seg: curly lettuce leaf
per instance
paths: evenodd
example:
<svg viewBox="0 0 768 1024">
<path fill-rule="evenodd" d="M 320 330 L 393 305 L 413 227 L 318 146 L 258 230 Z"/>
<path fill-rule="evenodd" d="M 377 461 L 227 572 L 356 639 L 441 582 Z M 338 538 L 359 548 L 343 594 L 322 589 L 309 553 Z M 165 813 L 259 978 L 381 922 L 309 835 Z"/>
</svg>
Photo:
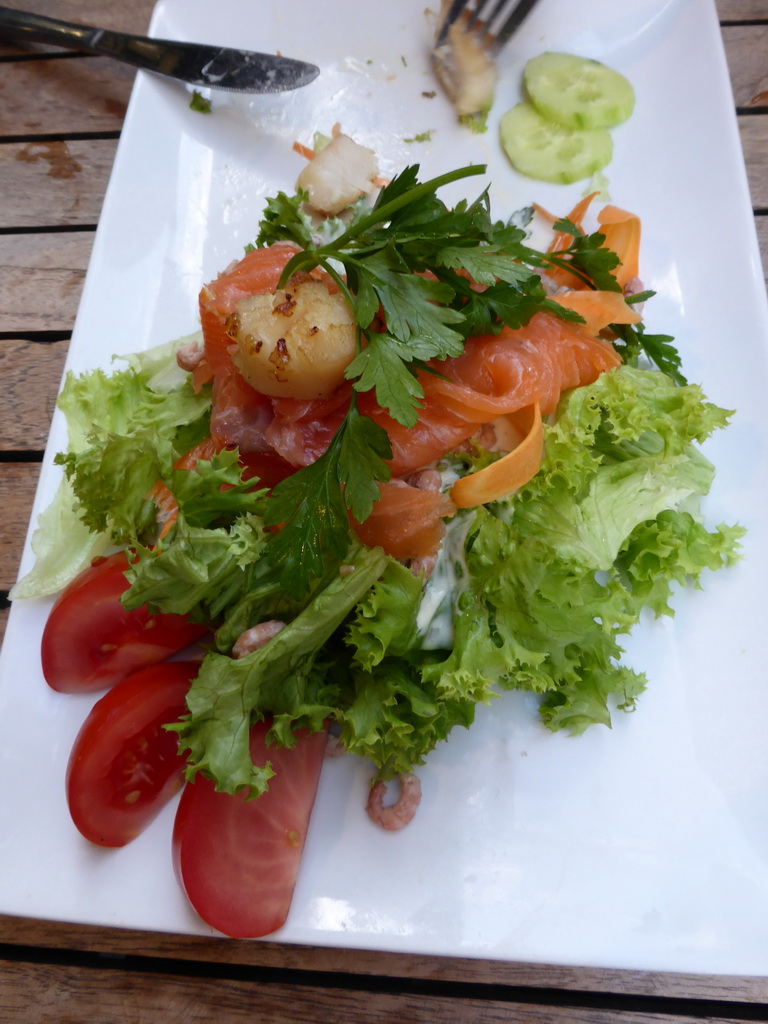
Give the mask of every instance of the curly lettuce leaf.
<svg viewBox="0 0 768 1024">
<path fill-rule="evenodd" d="M 422 586 L 421 580 L 413 574 L 409 568 L 391 559 L 384 572 L 356 607 L 354 620 L 350 623 L 345 640 L 354 650 L 354 659 L 362 669 L 369 671 L 381 662 L 386 655 L 404 655 L 415 646 L 417 638 L 416 617 L 421 598 Z"/>
<path fill-rule="evenodd" d="M 349 673 L 349 682 L 342 692 L 343 705 L 335 715 L 341 726 L 339 737 L 347 750 L 371 761 L 378 770 L 378 777 L 386 780 L 412 771 L 415 766 L 423 764 L 429 752 L 457 726 L 469 727 L 473 722 L 477 700 L 474 694 L 448 696 L 432 683 L 420 677 L 418 665 L 411 659 L 387 657 L 367 672 L 353 664 Z"/>
<path fill-rule="evenodd" d="M 244 481 L 237 450 L 225 450 L 208 460 L 200 459 L 192 469 L 172 469 L 165 481 L 177 505 L 175 520 L 169 530 L 151 547 L 135 545 L 136 556 L 126 575 L 131 585 L 122 597 L 123 605 L 130 610 L 146 603 L 167 612 L 190 615 L 194 620 L 205 623 L 214 622 L 240 603 L 253 587 L 255 566 L 259 563 L 269 536 L 259 515 L 266 492 L 252 480 Z"/>
<path fill-rule="evenodd" d="M 123 605 L 129 610 L 148 604 L 165 612 L 190 615 L 194 620 L 205 624 L 214 621 L 247 592 L 251 577 L 248 568 L 258 562 L 267 540 L 261 520 L 254 516 L 240 516 L 230 528 L 206 528 L 190 525 L 180 513 L 171 533 L 156 549 L 138 548 L 136 560 L 132 562 L 126 574 L 131 585 L 122 598 Z"/>
<path fill-rule="evenodd" d="M 50 505 L 40 516 L 31 542 L 36 561 L 29 573 L 14 586 L 11 598 L 48 596 L 61 589 L 112 542 L 120 542 L 146 529 L 152 518 L 152 508 L 145 495 L 160 470 L 168 471 L 174 458 L 206 432 L 210 398 L 208 393 L 195 394 L 176 364 L 175 352 L 183 340 L 128 357 L 129 368 L 107 374 L 98 369 L 78 376 L 69 371 L 57 403 L 66 417 L 69 438 L 67 452 L 56 459 L 65 466 L 65 474 Z"/>
<path fill-rule="evenodd" d="M 89 565 L 93 558 L 104 553 L 109 544 L 109 538 L 104 534 L 94 534 L 80 517 L 70 482 L 63 476 L 52 500 L 38 517 L 37 525 L 31 537 L 31 549 L 35 559 L 31 570 L 15 583 L 8 594 L 11 600 L 45 597 L 57 593 Z"/>
<path fill-rule="evenodd" d="M 281 632 L 261 648 L 240 659 L 209 652 L 186 698 L 189 714 L 173 728 L 179 733 L 179 749 L 189 751 L 188 779 L 200 772 L 214 780 L 218 790 L 232 793 L 243 791 L 254 797 L 264 791 L 265 781 L 251 761 L 248 738 L 251 724 L 269 713 L 274 719 L 267 738 L 282 745 L 292 746 L 294 731 L 301 728 L 320 729 L 324 720 L 335 712 L 333 673 L 318 672 L 315 664 L 323 648 L 385 569 L 387 558 L 380 549 L 363 549 L 347 563 L 354 569 L 345 575 L 336 575 Z"/>
<path fill-rule="evenodd" d="M 638 524 L 617 556 L 617 569 L 637 599 L 657 616 L 674 614 L 670 601 L 675 584 L 701 587 L 700 578 L 704 570 L 715 571 L 733 564 L 738 557 L 739 542 L 745 531 L 738 525 L 720 524 L 711 531 L 690 513 L 684 510 L 664 510 L 654 520 Z"/>
<path fill-rule="evenodd" d="M 423 678 L 448 693 L 468 693 L 475 687 L 478 698 L 501 689 L 527 689 L 541 695 L 541 716 L 547 727 L 579 733 L 592 723 L 610 725 L 612 706 L 630 710 L 646 684 L 643 676 L 622 665 L 619 638 L 636 624 L 644 607 L 658 615 L 671 613 L 670 598 L 675 584 L 698 584 L 702 573 L 730 564 L 736 558 L 741 528 L 722 526 L 710 532 L 696 511 L 712 480 L 714 469 L 694 444 L 726 424 L 730 414 L 706 401 L 697 386 L 679 387 L 659 372 L 622 367 L 563 397 L 556 422 L 546 429 L 545 457 L 539 474 L 514 497 L 477 511 L 465 545 L 466 569 L 455 599 L 453 649 L 421 670 Z"/>
</svg>

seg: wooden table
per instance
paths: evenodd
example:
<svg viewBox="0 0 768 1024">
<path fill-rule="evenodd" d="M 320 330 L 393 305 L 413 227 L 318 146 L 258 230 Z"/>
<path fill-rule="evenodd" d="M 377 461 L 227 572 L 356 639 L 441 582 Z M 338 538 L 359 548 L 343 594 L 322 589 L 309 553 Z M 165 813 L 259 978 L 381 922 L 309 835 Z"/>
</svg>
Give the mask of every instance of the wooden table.
<svg viewBox="0 0 768 1024">
<path fill-rule="evenodd" d="M 249 1019 L 261 1022 L 438 1022 L 442 1024 L 501 1021 L 614 1022 L 768 1019 L 768 978 L 736 978 L 580 969 L 295 947 L 261 943 L 141 933 L 0 917 L 0 1020 L 15 1024 L 74 1021 L 163 1024 Z M 0 639 L 7 619 L 7 591 L 15 579 L 41 459 L 95 229 L 133 79 L 132 71 L 98 58 L 0 44 L 0 303 L 0 362 L 3 386 L 0 455 L 4 519 L 0 537 Z M 768 0 L 718 0 L 764 265 L 768 265 Z M 15 7 L 41 10 L 54 16 L 138 32 L 146 31 L 154 0 L 112 5 L 106 0 L 15 0 Z"/>
</svg>

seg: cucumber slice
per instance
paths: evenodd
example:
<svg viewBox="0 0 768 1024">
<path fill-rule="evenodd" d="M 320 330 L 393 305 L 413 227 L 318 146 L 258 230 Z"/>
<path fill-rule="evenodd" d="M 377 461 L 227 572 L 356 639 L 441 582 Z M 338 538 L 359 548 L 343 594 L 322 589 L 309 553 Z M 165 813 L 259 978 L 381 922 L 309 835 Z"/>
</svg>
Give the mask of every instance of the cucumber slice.
<svg viewBox="0 0 768 1024">
<path fill-rule="evenodd" d="M 500 133 L 501 145 L 513 166 L 528 177 L 554 183 L 567 184 L 587 178 L 607 165 L 612 157 L 613 147 L 611 135 L 606 129 L 576 130 L 564 128 L 545 118 L 529 103 L 524 102 L 514 106 L 503 115 L 500 121 Z"/>
<path fill-rule="evenodd" d="M 623 75 L 600 62 L 564 53 L 546 52 L 528 61 L 524 71 L 524 81 L 531 101 L 541 114 L 565 127 L 575 129 L 610 128 L 626 120 L 633 112 L 635 100 L 633 87 Z"/>
</svg>

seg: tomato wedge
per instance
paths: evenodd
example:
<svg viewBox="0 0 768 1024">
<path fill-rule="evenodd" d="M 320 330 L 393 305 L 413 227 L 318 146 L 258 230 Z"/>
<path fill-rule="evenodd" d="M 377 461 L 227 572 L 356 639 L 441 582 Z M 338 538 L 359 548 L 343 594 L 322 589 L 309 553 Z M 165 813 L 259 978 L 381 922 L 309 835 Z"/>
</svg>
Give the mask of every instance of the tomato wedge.
<svg viewBox="0 0 768 1024">
<path fill-rule="evenodd" d="M 90 692 L 108 688 L 135 670 L 158 663 L 192 643 L 206 632 L 206 627 L 190 622 L 186 616 L 171 614 L 152 614 L 146 606 L 129 612 L 120 604 L 120 596 L 129 586 L 124 574 L 128 566 L 127 555 L 122 551 L 107 558 L 98 559 L 63 590 L 51 609 L 42 637 L 41 654 L 43 673 L 48 684 L 59 692 Z"/>
<path fill-rule="evenodd" d="M 75 741 L 68 765 L 66 787 L 69 808 L 74 824 L 85 838 L 98 845 L 110 847 L 124 846 L 142 832 L 167 802 L 182 787 L 185 758 L 179 755 L 176 734 L 162 728 L 179 718 L 186 710 L 185 698 L 191 682 L 199 668 L 199 663 L 178 661 L 149 667 L 130 675 L 117 684 L 94 705 Z"/>
<path fill-rule="evenodd" d="M 173 838 L 174 864 L 179 883 L 193 906 L 206 923 L 230 937 L 251 938 L 267 935 L 281 927 L 287 918 L 299 868 L 326 747 L 326 732 L 299 733 L 293 749 L 264 746 L 269 722 L 252 727 L 250 740 L 252 760 L 259 766 L 269 761 L 277 775 L 270 779 L 268 792 L 248 802 L 243 795 L 216 793 L 213 782 L 199 775 L 185 787 L 177 812 Z"/>
</svg>

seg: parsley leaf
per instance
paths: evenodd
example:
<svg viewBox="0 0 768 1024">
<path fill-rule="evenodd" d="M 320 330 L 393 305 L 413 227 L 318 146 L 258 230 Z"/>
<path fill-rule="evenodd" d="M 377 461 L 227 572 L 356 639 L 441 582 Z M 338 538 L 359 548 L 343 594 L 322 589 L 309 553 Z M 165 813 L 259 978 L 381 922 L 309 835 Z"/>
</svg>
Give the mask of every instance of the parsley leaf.
<svg viewBox="0 0 768 1024">
<path fill-rule="evenodd" d="M 354 401 L 350 407 L 341 435 L 341 443 L 339 453 L 339 474 L 345 486 L 344 494 L 345 503 L 354 517 L 360 522 L 365 521 L 371 513 L 373 504 L 380 496 L 377 481 L 388 481 L 391 476 L 390 466 L 383 460 L 392 459 L 392 448 L 386 432 L 371 419 L 360 414 Z"/>
<path fill-rule="evenodd" d="M 353 399 L 341 426 L 321 458 L 277 484 L 267 504 L 264 519 L 266 526 L 282 527 L 268 542 L 266 553 L 271 563 L 279 572 L 279 583 L 293 599 L 301 600 L 311 588 L 312 582 L 322 577 L 327 570 L 329 562 L 342 560 L 349 547 L 350 530 L 347 508 L 358 521 L 364 521 L 370 514 L 373 502 L 379 498 L 377 482 L 389 480 L 391 471 L 385 460 L 392 455 L 388 437 L 383 429 L 359 412 Z"/>
<path fill-rule="evenodd" d="M 255 243 L 258 248 L 267 246 L 279 241 L 293 241 L 302 248 L 312 248 L 312 240 L 309 218 L 302 212 L 302 206 L 306 199 L 306 193 L 300 191 L 292 197 L 281 191 L 275 197 L 267 199 L 266 206 Z"/>
<path fill-rule="evenodd" d="M 357 391 L 374 390 L 377 403 L 391 412 L 398 421 L 408 427 L 415 426 L 420 408 L 419 399 L 423 397 L 423 390 L 416 376 L 402 359 L 397 340 L 385 333 L 372 335 L 369 343 L 348 366 L 346 372 L 348 379 L 359 377 L 354 386 Z"/>
<path fill-rule="evenodd" d="M 211 113 L 212 107 L 210 99 L 204 96 L 197 90 L 193 90 L 189 106 L 190 109 L 196 112 L 205 113 Z"/>
<path fill-rule="evenodd" d="M 322 576 L 330 559 L 340 560 L 348 548 L 349 525 L 340 484 L 339 457 L 341 438 L 338 432 L 326 452 L 316 461 L 277 484 L 266 507 L 264 519 L 267 526 L 282 528 L 267 542 L 266 553 L 271 563 L 279 572 L 279 583 L 290 596 L 299 601 L 310 589 L 312 582 Z"/>
<path fill-rule="evenodd" d="M 681 386 L 687 384 L 687 380 L 681 371 L 681 357 L 674 344 L 673 336 L 646 333 L 644 324 L 641 322 L 634 325 L 622 324 L 614 324 L 610 326 L 619 339 L 613 343 L 625 363 L 636 364 L 639 355 L 643 354 L 660 370 Z"/>
<path fill-rule="evenodd" d="M 365 272 L 371 275 L 371 284 L 387 314 L 386 319 L 387 327 L 392 336 L 402 343 L 401 357 L 429 359 L 459 355 L 463 349 L 463 335 L 447 325 L 461 323 L 462 313 L 446 305 L 453 297 L 454 291 L 449 285 L 413 274 L 401 266 L 392 248 L 388 247 L 366 261 Z"/>
<path fill-rule="evenodd" d="M 436 255 L 436 263 L 441 266 L 466 272 L 474 282 L 488 286 L 495 285 L 498 281 L 514 285 L 523 285 L 528 283 L 533 275 L 530 269 L 519 262 L 516 256 L 506 254 L 491 246 L 477 246 L 447 245 Z"/>
<path fill-rule="evenodd" d="M 587 283 L 600 290 L 617 291 L 621 290 L 613 272 L 620 263 L 618 255 L 605 247 L 606 236 L 598 231 L 587 235 L 569 219 L 561 219 L 554 223 L 553 230 L 572 235 L 574 241 L 564 250 L 545 254 L 544 260 L 555 266 L 562 267 L 580 277 Z"/>
</svg>

